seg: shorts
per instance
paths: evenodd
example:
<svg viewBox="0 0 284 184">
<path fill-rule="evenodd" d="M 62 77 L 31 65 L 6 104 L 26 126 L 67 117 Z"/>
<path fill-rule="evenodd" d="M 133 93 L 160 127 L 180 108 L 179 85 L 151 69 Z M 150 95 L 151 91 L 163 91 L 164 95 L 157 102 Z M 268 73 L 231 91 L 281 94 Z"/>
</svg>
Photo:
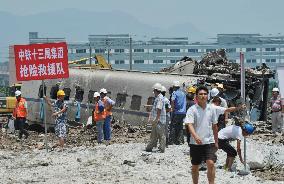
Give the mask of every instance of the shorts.
<svg viewBox="0 0 284 184">
<path fill-rule="evenodd" d="M 200 165 L 202 161 L 211 160 L 215 163 L 217 159 L 216 153 L 215 155 L 216 149 L 214 142 L 213 144 L 197 145 L 190 144 L 190 153 L 191 161 L 192 165 Z"/>
<path fill-rule="evenodd" d="M 219 149 L 221 149 L 226 152 L 228 157 L 235 157 L 237 156 L 237 152 L 234 147 L 233 147 L 229 144 L 229 140 L 223 139 L 225 140 L 221 139 L 218 139 Z"/>
</svg>

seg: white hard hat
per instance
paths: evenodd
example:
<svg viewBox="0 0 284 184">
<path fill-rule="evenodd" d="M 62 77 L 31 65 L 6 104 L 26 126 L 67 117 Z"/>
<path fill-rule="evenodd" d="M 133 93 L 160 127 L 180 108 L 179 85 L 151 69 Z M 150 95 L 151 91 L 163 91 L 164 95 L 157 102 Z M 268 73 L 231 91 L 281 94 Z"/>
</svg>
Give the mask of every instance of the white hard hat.
<svg viewBox="0 0 284 184">
<path fill-rule="evenodd" d="M 161 92 L 166 92 L 167 91 L 165 87 L 163 86 L 162 85 Z"/>
<path fill-rule="evenodd" d="M 107 90 L 105 88 L 101 88 L 103 89 L 100 89 L 100 93 L 102 93 L 107 94 Z"/>
<path fill-rule="evenodd" d="M 279 92 L 279 89 L 278 88 L 274 88 L 273 87 L 272 92 Z"/>
<path fill-rule="evenodd" d="M 99 97 L 100 95 L 100 93 L 96 92 L 94 93 L 94 97 Z"/>
<path fill-rule="evenodd" d="M 213 88 L 210 93 L 212 97 L 214 97 L 218 95 L 219 94 L 219 90 L 217 88 Z"/>
<path fill-rule="evenodd" d="M 155 83 L 152 88 L 157 90 L 160 91 L 162 90 L 162 85 L 159 83 Z"/>
<path fill-rule="evenodd" d="M 15 95 L 16 97 L 21 95 L 21 91 L 17 90 L 16 92 L 15 90 Z"/>
<path fill-rule="evenodd" d="M 173 84 L 174 87 L 180 87 L 180 82 L 178 81 L 174 81 Z"/>
</svg>

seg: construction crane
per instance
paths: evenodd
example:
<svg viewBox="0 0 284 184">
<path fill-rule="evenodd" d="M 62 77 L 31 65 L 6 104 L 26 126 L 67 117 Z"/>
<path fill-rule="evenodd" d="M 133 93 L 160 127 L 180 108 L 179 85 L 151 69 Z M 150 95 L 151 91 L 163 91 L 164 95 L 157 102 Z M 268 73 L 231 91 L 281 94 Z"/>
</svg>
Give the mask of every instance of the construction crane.
<svg viewBox="0 0 284 184">
<path fill-rule="evenodd" d="M 101 55 L 96 55 L 92 57 L 90 57 L 82 58 L 78 60 L 70 61 L 68 62 L 69 66 L 69 67 L 76 68 L 84 68 L 101 69 L 112 69 L 112 66 L 106 62 L 105 58 Z M 91 60 L 95 59 L 95 60 L 94 64 L 88 65 L 87 63 L 91 58 Z"/>
</svg>

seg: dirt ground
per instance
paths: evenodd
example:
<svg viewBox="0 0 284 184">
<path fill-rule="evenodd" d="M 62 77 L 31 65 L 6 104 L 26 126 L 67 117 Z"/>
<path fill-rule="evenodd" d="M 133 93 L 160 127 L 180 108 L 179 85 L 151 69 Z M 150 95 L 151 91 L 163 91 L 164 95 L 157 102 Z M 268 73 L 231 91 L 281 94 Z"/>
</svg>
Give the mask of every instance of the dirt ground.
<svg viewBox="0 0 284 184">
<path fill-rule="evenodd" d="M 7 134 L 3 128 L 0 132 L 0 149 L 13 151 L 17 152 L 22 151 L 32 151 L 36 149 L 45 149 L 44 144 L 44 134 L 33 131 L 30 131 L 30 135 L 28 139 L 21 141 L 17 140 L 17 136 L 14 134 Z M 150 133 L 146 131 L 146 127 L 135 127 L 125 124 L 121 124 L 117 123 L 113 125 L 113 139 L 110 144 L 142 143 L 146 143 L 150 136 Z M 70 128 L 67 141 L 67 147 L 77 147 L 81 146 L 92 147 L 98 145 L 96 141 L 96 134 L 94 128 L 87 128 L 89 129 L 79 127 L 75 128 Z M 253 140 L 262 141 L 266 141 L 269 143 L 281 146 L 284 146 L 284 140 L 283 135 L 272 135 L 270 132 L 270 126 L 264 122 L 260 122 L 257 129 L 256 133 L 252 136 L 251 136 Z M 284 181 L 284 168 L 282 167 L 280 168 L 263 168 L 255 170 L 252 170 L 253 175 L 261 178 L 265 180 Z M 53 148 L 51 147 L 57 143 L 57 139 L 53 133 L 47 133 L 49 150 Z"/>
</svg>

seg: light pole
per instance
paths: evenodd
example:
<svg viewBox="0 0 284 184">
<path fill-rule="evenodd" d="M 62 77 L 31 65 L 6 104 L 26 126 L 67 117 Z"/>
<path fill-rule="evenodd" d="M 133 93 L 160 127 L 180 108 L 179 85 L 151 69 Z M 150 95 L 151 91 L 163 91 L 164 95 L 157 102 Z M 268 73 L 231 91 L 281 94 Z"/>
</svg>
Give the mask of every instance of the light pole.
<svg viewBox="0 0 284 184">
<path fill-rule="evenodd" d="M 129 41 L 130 41 L 129 46 L 129 70 L 132 70 L 132 38 L 130 34 Z"/>
<path fill-rule="evenodd" d="M 92 57 L 91 59 L 92 55 L 92 51 L 91 44 L 89 41 L 89 63 L 91 68 L 92 64 Z"/>
</svg>

